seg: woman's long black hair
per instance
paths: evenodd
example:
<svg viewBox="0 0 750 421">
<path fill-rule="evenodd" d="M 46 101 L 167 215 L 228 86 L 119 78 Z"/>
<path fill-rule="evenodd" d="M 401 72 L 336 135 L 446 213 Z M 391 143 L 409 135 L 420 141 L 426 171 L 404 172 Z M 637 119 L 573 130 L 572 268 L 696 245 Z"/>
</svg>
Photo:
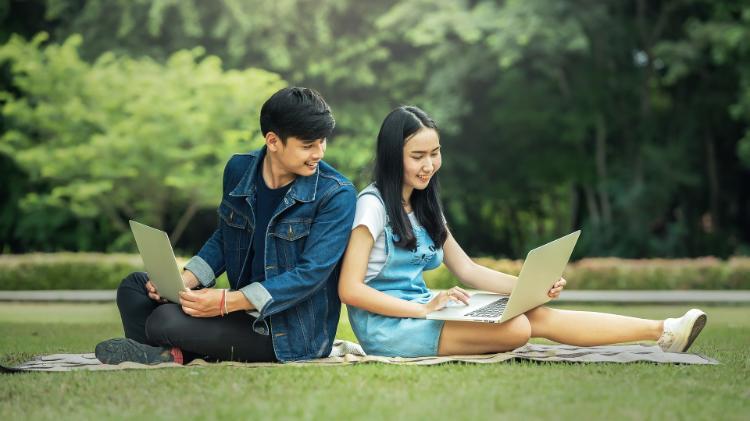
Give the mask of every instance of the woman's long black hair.
<svg viewBox="0 0 750 421">
<path fill-rule="evenodd" d="M 401 106 L 390 112 L 383 122 L 378 135 L 374 176 L 376 186 L 383 198 L 386 210 L 392 228 L 397 237 L 396 246 L 412 250 L 416 250 L 416 240 L 411 223 L 402 205 L 402 189 L 404 169 L 403 162 L 403 151 L 406 139 L 425 127 L 437 130 L 436 123 L 422 110 L 413 106 Z M 418 222 L 426 229 L 437 248 L 441 248 L 448 237 L 439 196 L 439 182 L 435 173 L 424 190 L 414 190 L 411 196 L 411 204 Z"/>
</svg>

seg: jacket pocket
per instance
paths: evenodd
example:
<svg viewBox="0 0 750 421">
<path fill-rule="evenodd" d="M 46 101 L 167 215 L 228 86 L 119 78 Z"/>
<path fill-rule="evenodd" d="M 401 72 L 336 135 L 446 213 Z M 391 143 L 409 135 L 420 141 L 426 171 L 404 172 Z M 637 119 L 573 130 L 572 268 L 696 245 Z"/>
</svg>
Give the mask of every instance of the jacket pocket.
<svg viewBox="0 0 750 421">
<path fill-rule="evenodd" d="M 225 201 L 222 201 L 218 210 L 223 239 L 225 263 L 227 275 L 231 283 L 236 281 L 239 277 L 241 269 L 248 252 L 252 235 L 252 230 L 249 225 L 249 220 L 247 216 L 239 212 Z"/>
<path fill-rule="evenodd" d="M 311 225 L 311 221 L 301 220 L 284 220 L 277 223 L 271 235 L 287 241 L 295 241 L 300 239 L 309 235 Z"/>
<path fill-rule="evenodd" d="M 270 233 L 276 240 L 276 247 L 279 266 L 288 269 L 293 267 L 304 249 L 306 240 L 310 233 L 311 224 L 312 220 L 294 219 L 280 221 L 276 223 L 273 229 Z"/>
<path fill-rule="evenodd" d="M 248 224 L 248 218 L 240 213 L 224 202 L 222 202 L 219 207 L 219 215 L 222 221 L 231 227 L 239 229 L 245 229 Z"/>
</svg>

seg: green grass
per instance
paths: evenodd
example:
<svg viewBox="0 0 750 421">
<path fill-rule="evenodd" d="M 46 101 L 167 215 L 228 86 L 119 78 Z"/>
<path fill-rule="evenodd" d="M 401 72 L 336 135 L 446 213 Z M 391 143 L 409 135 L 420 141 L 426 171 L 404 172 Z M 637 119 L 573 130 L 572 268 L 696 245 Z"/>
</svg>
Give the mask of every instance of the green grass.
<svg viewBox="0 0 750 421">
<path fill-rule="evenodd" d="M 429 367 L 372 365 L 333 367 L 238 368 L 224 367 L 106 372 L 30 373 L 0 376 L 0 419 L 120 418 L 137 419 L 188 417 L 206 419 L 230 417 L 237 419 L 268 418 L 340 419 L 353 418 L 477 419 L 482 418 L 652 419 L 745 419 L 750 408 L 750 308 L 741 306 L 703 307 L 709 313 L 709 324 L 691 350 L 721 360 L 720 366 L 662 366 L 649 364 L 605 365 L 544 364 L 521 362 L 487 365 L 458 364 Z M 122 335 L 118 313 L 113 304 L 4 304 L 0 305 L 0 352 L 3 363 L 15 363 L 35 355 L 62 352 L 91 352 L 97 341 Z M 681 314 L 688 306 L 564 306 L 574 308 L 660 318 Z M 355 339 L 344 316 L 340 324 L 338 338 Z"/>
</svg>

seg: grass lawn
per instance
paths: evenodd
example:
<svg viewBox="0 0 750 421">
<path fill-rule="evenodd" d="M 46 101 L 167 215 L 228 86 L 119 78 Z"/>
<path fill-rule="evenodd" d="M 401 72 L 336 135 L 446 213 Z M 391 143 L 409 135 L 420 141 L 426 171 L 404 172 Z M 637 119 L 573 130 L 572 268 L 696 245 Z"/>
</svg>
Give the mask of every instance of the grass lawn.
<svg viewBox="0 0 750 421">
<path fill-rule="evenodd" d="M 720 366 L 660 366 L 648 364 L 604 365 L 544 364 L 521 362 L 487 365 L 458 364 L 429 367 L 370 365 L 338 367 L 289 367 L 248 369 L 227 367 L 106 372 L 30 373 L 0 376 L 0 419 L 120 418 L 137 419 L 189 417 L 207 419 L 230 417 L 237 419 L 277 418 L 332 419 L 363 418 L 386 419 L 478 419 L 482 418 L 623 419 L 745 419 L 750 411 L 750 306 L 703 306 L 710 318 L 706 329 L 690 350 L 720 359 Z M 99 340 L 123 335 L 115 304 L 1 304 L 0 309 L 0 357 L 4 363 L 18 362 L 34 355 L 62 352 L 91 352 Z M 578 306 L 564 307 L 660 318 L 681 314 L 690 306 Z M 340 323 L 338 338 L 355 340 L 345 316 Z"/>
</svg>

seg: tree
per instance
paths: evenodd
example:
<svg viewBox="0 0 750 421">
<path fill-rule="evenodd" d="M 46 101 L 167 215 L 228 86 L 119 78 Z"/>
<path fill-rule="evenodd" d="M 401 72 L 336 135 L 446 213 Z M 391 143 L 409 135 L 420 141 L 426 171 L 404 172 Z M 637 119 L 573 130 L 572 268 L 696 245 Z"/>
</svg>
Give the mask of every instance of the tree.
<svg viewBox="0 0 750 421">
<path fill-rule="evenodd" d="M 36 184 L 45 187 L 40 191 L 28 192 L 21 200 L 21 206 L 31 214 L 43 209 L 37 216 L 69 212 L 80 221 L 105 218 L 120 238 L 110 244 L 113 249 L 120 249 L 131 243 L 127 219 L 135 219 L 154 226 L 166 228 L 168 215 L 173 208 L 183 209 L 172 231 L 172 239 L 175 243 L 198 208 L 215 206 L 220 198 L 222 169 L 231 154 L 258 146 L 261 142 L 257 118 L 263 101 L 285 84 L 278 75 L 257 69 L 223 71 L 218 57 L 205 55 L 200 48 L 175 52 L 163 65 L 149 58 L 135 59 L 105 53 L 91 65 L 77 55 L 82 37 L 72 36 L 61 45 L 43 45 L 47 35 L 41 34 L 28 43 L 16 36 L 0 49 L 0 63 L 7 63 L 13 76 L 14 90 L 2 92 L 4 103 L 2 110 L 6 130 L 1 139 L 2 152 L 12 157 Z"/>
<path fill-rule="evenodd" d="M 713 2 L 705 0 L 673 0 L 620 2 L 527 0 L 382 0 L 363 2 L 348 0 L 218 0 L 214 2 L 158 0 L 29 0 L 29 4 L 44 5 L 44 13 L 18 13 L 14 2 L 5 18 L 25 23 L 13 31 L 34 34 L 34 28 L 47 27 L 58 41 L 76 32 L 83 35 L 82 55 L 89 63 L 114 50 L 119 56 L 148 57 L 162 64 L 175 52 L 200 45 L 230 68 L 260 67 L 280 74 L 288 82 L 318 88 L 331 103 L 338 123 L 326 158 L 362 187 L 368 182 L 375 137 L 384 114 L 403 103 L 419 105 L 438 120 L 446 157 L 441 176 L 448 217 L 454 234 L 473 254 L 522 256 L 530 247 L 575 228 L 585 229 L 576 253 L 589 255 L 650 256 L 729 255 L 750 243 L 750 188 L 741 181 L 750 177 L 750 105 L 747 45 L 750 14 L 744 2 Z"/>
</svg>

